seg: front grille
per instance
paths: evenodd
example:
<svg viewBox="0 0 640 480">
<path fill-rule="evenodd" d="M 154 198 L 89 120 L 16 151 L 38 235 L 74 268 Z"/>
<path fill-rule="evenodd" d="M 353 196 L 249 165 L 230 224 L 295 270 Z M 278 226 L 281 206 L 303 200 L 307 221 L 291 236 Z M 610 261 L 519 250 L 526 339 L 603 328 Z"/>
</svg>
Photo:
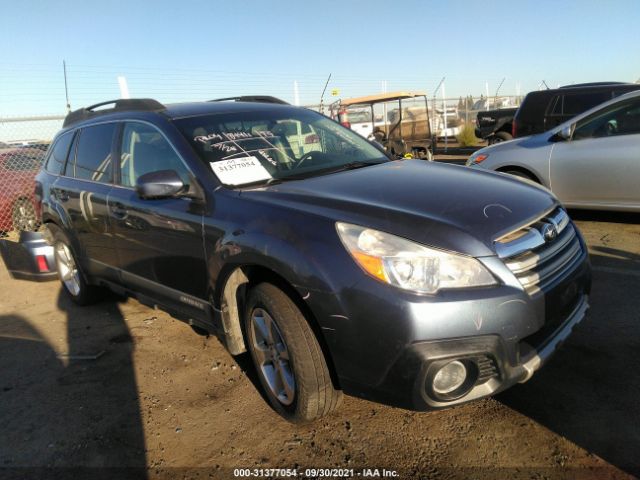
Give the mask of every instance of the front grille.
<svg viewBox="0 0 640 480">
<path fill-rule="evenodd" d="M 549 214 L 528 225 L 506 235 L 496 241 L 496 250 L 499 256 L 518 279 L 526 291 L 531 295 L 537 293 L 564 276 L 574 268 L 582 259 L 584 252 L 575 228 L 571 223 L 567 214 L 562 208 L 558 208 Z"/>
</svg>

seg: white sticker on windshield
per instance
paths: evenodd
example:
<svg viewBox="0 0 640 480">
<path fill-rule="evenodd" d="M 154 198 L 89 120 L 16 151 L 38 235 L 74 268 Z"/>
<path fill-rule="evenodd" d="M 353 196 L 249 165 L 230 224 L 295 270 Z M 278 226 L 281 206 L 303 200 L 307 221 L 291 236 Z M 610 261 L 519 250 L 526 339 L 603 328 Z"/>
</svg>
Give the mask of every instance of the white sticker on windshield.
<svg viewBox="0 0 640 480">
<path fill-rule="evenodd" d="M 221 182 L 228 185 L 238 185 L 251 183 L 272 178 L 268 171 L 265 169 L 257 158 L 253 156 L 238 158 L 213 162 L 210 163 L 212 169 Z"/>
</svg>

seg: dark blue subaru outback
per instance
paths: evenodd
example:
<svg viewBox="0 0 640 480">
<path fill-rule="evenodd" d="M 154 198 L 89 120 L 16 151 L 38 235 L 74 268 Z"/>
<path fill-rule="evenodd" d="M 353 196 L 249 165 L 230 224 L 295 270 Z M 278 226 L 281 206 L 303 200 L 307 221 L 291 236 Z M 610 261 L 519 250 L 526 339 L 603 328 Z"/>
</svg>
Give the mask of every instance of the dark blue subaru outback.
<svg viewBox="0 0 640 480">
<path fill-rule="evenodd" d="M 234 356 L 249 350 L 271 406 L 290 421 L 309 421 L 333 411 L 344 393 L 418 411 L 441 408 L 488 396 L 530 378 L 583 318 L 588 307 L 590 272 L 585 242 L 563 208 L 547 190 L 509 176 L 417 160 L 390 160 L 379 147 L 318 113 L 261 98 L 250 100 L 165 105 L 146 99 L 121 100 L 72 112 L 56 137 L 37 180 L 36 193 L 63 288 L 79 305 L 93 302 L 106 287 L 162 309 L 200 329 L 216 334 Z"/>
</svg>

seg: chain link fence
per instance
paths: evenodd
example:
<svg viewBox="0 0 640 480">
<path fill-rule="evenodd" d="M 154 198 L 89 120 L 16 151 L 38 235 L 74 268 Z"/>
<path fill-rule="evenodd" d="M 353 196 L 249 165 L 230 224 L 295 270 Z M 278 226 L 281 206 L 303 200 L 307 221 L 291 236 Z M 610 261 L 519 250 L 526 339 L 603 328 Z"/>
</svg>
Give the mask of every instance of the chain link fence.
<svg viewBox="0 0 640 480">
<path fill-rule="evenodd" d="M 455 147 L 458 141 L 458 136 L 467 125 L 475 129 L 478 115 L 483 112 L 496 109 L 515 109 L 521 104 L 522 96 L 511 96 L 507 95 L 490 97 L 469 95 L 457 97 L 443 98 L 435 96 L 427 96 L 429 111 L 430 130 L 436 139 L 438 149 L 445 150 L 450 147 Z M 331 110 L 331 104 L 313 104 L 306 107 L 320 112 L 335 119 L 337 118 L 336 112 Z M 362 112 L 369 115 L 361 121 L 371 124 L 370 107 L 364 107 L 357 105 L 350 110 L 351 118 L 359 118 L 357 114 Z M 374 112 L 376 124 L 385 122 L 385 115 L 379 112 Z M 351 128 L 362 134 L 362 129 L 358 122 L 350 121 Z M 482 139 L 477 139 L 480 144 Z"/>
<path fill-rule="evenodd" d="M 21 231 L 36 231 L 39 227 L 39 215 L 34 195 L 35 177 L 41 167 L 51 140 L 57 131 L 61 128 L 63 116 L 43 116 L 39 117 L 24 117 L 0 118 L 0 236 L 6 237 Z"/>
</svg>

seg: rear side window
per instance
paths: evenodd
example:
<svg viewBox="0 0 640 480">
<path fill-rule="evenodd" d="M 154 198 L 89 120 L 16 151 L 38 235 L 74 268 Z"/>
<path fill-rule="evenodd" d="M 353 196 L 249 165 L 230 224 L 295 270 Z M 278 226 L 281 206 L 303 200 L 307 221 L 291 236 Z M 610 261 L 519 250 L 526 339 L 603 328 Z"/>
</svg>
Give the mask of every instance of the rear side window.
<svg viewBox="0 0 640 480">
<path fill-rule="evenodd" d="M 66 161 L 69 150 L 69 148 L 73 138 L 73 132 L 68 132 L 59 137 L 53 146 L 46 165 L 45 170 L 56 175 L 61 173 L 63 167 Z"/>
<path fill-rule="evenodd" d="M 75 178 L 89 180 L 104 183 L 110 183 L 112 180 L 112 149 L 113 139 L 116 129 L 116 123 L 111 123 L 82 128 L 76 150 L 76 160 L 71 173 Z"/>
<path fill-rule="evenodd" d="M 570 94 L 564 95 L 562 111 L 562 115 L 576 115 L 610 99 L 611 97 L 610 92 L 603 92 L 584 93 L 576 94 Z"/>
</svg>

